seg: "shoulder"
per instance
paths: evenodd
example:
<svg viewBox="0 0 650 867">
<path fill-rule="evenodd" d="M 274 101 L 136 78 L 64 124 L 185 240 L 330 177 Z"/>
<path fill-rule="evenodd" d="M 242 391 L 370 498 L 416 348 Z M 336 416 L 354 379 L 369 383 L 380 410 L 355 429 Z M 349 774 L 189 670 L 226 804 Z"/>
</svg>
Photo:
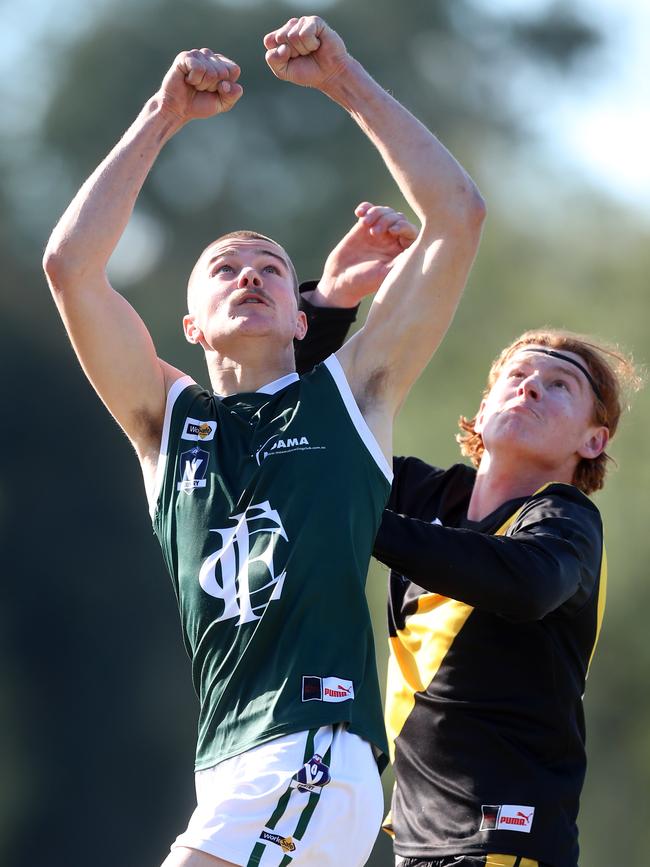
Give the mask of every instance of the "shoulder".
<svg viewBox="0 0 650 867">
<path fill-rule="evenodd" d="M 529 519 L 560 518 L 572 519 L 601 526 L 600 512 L 594 502 L 573 485 L 558 483 L 552 483 L 540 489 L 524 503 L 520 511 L 521 516 Z"/>
<path fill-rule="evenodd" d="M 431 465 L 417 457 L 395 457 L 393 464 L 395 477 L 394 486 L 394 509 L 415 517 L 424 509 L 438 517 L 446 524 L 455 522 L 466 510 L 475 480 L 476 470 L 464 464 L 455 464 L 446 469 Z"/>
<path fill-rule="evenodd" d="M 594 502 L 572 485 L 553 483 L 540 490 L 526 501 L 521 508 L 508 535 L 531 534 L 541 540 L 546 538 L 555 540 L 563 545 L 582 561 L 584 566 L 594 567 L 600 562 L 603 546 L 603 528 L 600 513 Z"/>
<path fill-rule="evenodd" d="M 411 456 L 396 456 L 393 461 L 395 474 L 405 483 L 412 484 L 420 483 L 428 486 L 445 487 L 452 486 L 471 490 L 475 481 L 476 470 L 464 464 L 455 464 L 448 468 L 442 468 L 427 463 L 419 458 Z"/>
</svg>

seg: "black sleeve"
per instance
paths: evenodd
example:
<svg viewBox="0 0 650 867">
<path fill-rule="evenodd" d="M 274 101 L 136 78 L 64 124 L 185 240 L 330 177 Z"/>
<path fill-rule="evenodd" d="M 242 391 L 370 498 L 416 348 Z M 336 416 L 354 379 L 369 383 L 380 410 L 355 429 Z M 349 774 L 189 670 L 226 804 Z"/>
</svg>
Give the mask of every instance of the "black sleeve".
<svg viewBox="0 0 650 867">
<path fill-rule="evenodd" d="M 297 373 L 303 374 L 312 370 L 315 366 L 341 347 L 347 335 L 349 328 L 356 319 L 358 307 L 350 308 L 331 308 L 312 305 L 302 297 L 302 293 L 315 289 L 317 284 L 313 281 L 300 284 L 301 297 L 299 307 L 307 316 L 308 328 L 305 338 L 301 341 L 294 341 L 294 347 Z"/>
<path fill-rule="evenodd" d="M 505 536 L 494 536 L 468 529 L 449 528 L 385 511 L 373 552 L 376 558 L 426 590 L 446 596 L 515 621 L 537 620 L 562 607 L 565 614 L 577 612 L 590 598 L 599 577 L 602 552 L 602 527 L 597 509 L 576 491 L 586 503 L 582 504 L 560 496 L 545 496 L 539 500 L 531 499 Z"/>
</svg>

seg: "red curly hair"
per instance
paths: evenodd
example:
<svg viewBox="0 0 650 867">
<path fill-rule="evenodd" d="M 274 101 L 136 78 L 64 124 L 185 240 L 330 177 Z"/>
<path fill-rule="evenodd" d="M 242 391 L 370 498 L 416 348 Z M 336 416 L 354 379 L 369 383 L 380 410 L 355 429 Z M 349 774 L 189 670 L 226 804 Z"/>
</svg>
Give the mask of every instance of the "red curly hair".
<svg viewBox="0 0 650 867">
<path fill-rule="evenodd" d="M 610 439 L 615 435 L 623 409 L 623 392 L 635 390 L 640 387 L 642 380 L 631 359 L 618 349 L 595 339 L 568 331 L 544 328 L 525 332 L 501 352 L 492 364 L 483 397 L 487 397 L 503 368 L 512 356 L 523 346 L 534 345 L 575 353 L 583 359 L 597 387 L 600 398 L 594 394 L 593 423 L 608 427 Z M 602 489 L 610 457 L 604 452 L 594 459 L 581 458 L 574 471 L 573 484 L 586 494 Z M 469 458 L 477 468 L 484 452 L 483 436 L 475 431 L 476 416 L 470 419 L 462 415 L 458 421 L 462 433 L 456 437 L 463 455 Z"/>
</svg>

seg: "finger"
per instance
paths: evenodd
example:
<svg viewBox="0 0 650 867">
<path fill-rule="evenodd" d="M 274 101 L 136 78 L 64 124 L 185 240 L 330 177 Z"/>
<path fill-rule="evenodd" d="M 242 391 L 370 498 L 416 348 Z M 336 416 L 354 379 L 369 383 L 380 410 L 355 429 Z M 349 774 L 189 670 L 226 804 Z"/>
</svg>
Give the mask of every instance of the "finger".
<svg viewBox="0 0 650 867">
<path fill-rule="evenodd" d="M 371 230 L 373 234 L 393 234 L 391 229 L 398 220 L 398 219 L 393 212 L 378 219 Z"/>
<path fill-rule="evenodd" d="M 268 65 L 275 75 L 281 77 L 286 71 L 288 63 L 291 57 L 291 50 L 288 45 L 283 44 L 266 51 L 265 58 Z"/>
<path fill-rule="evenodd" d="M 209 55 L 201 55 L 200 61 L 202 68 L 197 68 L 196 74 L 186 77 L 186 81 L 200 91 L 216 92 L 221 82 L 234 83 L 239 76 L 240 71 L 238 66 L 222 56 L 213 54 Z"/>
<path fill-rule="evenodd" d="M 209 78 L 209 63 L 205 56 L 197 51 L 192 51 L 186 55 L 183 65 L 185 70 L 185 80 L 187 84 L 198 90 L 206 90 L 208 82 L 204 83 L 207 75 Z"/>
<path fill-rule="evenodd" d="M 227 70 L 227 78 L 232 82 L 236 81 L 239 77 L 241 73 L 241 70 L 237 63 L 234 62 L 224 55 L 204 48 L 205 49 L 201 49 L 201 54 L 204 54 L 208 60 L 222 65 L 225 70 Z"/>
<path fill-rule="evenodd" d="M 362 218 L 368 210 L 368 209 L 373 207 L 372 203 L 366 202 L 361 202 L 354 210 L 355 215 L 359 218 Z"/>
<path fill-rule="evenodd" d="M 294 26 L 289 29 L 288 36 L 289 44 L 300 55 L 305 56 L 317 50 L 320 45 L 320 41 L 317 35 L 317 26 L 315 20 L 303 17 L 299 19 Z"/>
<path fill-rule="evenodd" d="M 390 218 L 396 214 L 394 210 L 387 206 L 379 206 L 371 205 L 366 211 L 362 218 L 364 225 L 368 228 L 377 226 L 382 219 L 386 217 Z"/>
<path fill-rule="evenodd" d="M 266 34 L 263 38 L 263 44 L 266 49 L 269 50 L 277 47 L 276 35 L 276 31 L 273 31 Z"/>
<path fill-rule="evenodd" d="M 404 217 L 392 224 L 388 229 L 389 233 L 397 237 L 399 237 L 400 241 L 414 241 L 418 234 L 417 228 Z"/>
<path fill-rule="evenodd" d="M 376 220 L 374 227 L 377 231 L 384 232 L 394 232 L 399 235 L 399 225 L 406 223 L 406 219 L 402 213 L 389 208 L 387 211 Z"/>
<path fill-rule="evenodd" d="M 290 18 L 283 26 L 273 31 L 265 37 L 265 44 L 267 48 L 271 48 L 276 47 L 282 44 L 286 44 L 290 41 L 288 35 L 290 30 L 296 25 L 299 19 L 297 18 Z M 267 45 L 266 40 L 270 38 L 272 39 L 272 44 Z"/>
<path fill-rule="evenodd" d="M 239 84 L 226 81 L 220 81 L 218 88 L 217 93 L 220 98 L 224 109 L 228 110 L 233 107 L 235 103 L 239 100 L 243 93 L 243 87 Z"/>
</svg>

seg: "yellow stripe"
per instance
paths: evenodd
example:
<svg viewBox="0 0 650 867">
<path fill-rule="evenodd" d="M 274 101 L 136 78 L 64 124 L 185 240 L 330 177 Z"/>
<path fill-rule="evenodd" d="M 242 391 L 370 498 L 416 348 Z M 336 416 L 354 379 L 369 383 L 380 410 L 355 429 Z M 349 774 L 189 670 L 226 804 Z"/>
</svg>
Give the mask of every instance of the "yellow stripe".
<svg viewBox="0 0 650 867">
<path fill-rule="evenodd" d="M 597 608 L 597 618 L 596 633 L 593 646 L 588 665 L 587 673 L 591 664 L 598 640 L 603 620 L 606 602 L 608 569 L 607 568 L 607 557 L 605 547 L 603 541 L 603 546 L 600 575 L 599 588 L 599 592 Z"/>
<path fill-rule="evenodd" d="M 496 854 L 487 854 L 485 862 L 485 867 L 539 867 L 538 862 L 527 858 L 521 858 L 518 862 L 517 856 Z"/>
<path fill-rule="evenodd" d="M 456 636 L 473 610 L 472 606 L 435 594 L 425 594 L 418 599 L 417 612 L 408 618 L 405 628 L 399 631 L 398 636 L 389 639 L 391 649 L 387 677 L 387 692 L 386 725 L 392 761 L 394 758 L 394 742 L 415 704 L 415 693 L 424 691 L 433 679 Z"/>
<path fill-rule="evenodd" d="M 414 707 L 416 693 L 425 691 L 436 675 L 453 642 L 473 610 L 472 606 L 435 593 L 425 593 L 417 599 L 417 610 L 407 618 L 404 628 L 399 630 L 396 636 L 389 638 L 390 655 L 388 660 L 385 722 L 389 743 L 391 762 L 395 757 L 395 741 Z M 498 529 L 495 535 L 504 535 L 520 513 L 520 508 Z"/>
</svg>

